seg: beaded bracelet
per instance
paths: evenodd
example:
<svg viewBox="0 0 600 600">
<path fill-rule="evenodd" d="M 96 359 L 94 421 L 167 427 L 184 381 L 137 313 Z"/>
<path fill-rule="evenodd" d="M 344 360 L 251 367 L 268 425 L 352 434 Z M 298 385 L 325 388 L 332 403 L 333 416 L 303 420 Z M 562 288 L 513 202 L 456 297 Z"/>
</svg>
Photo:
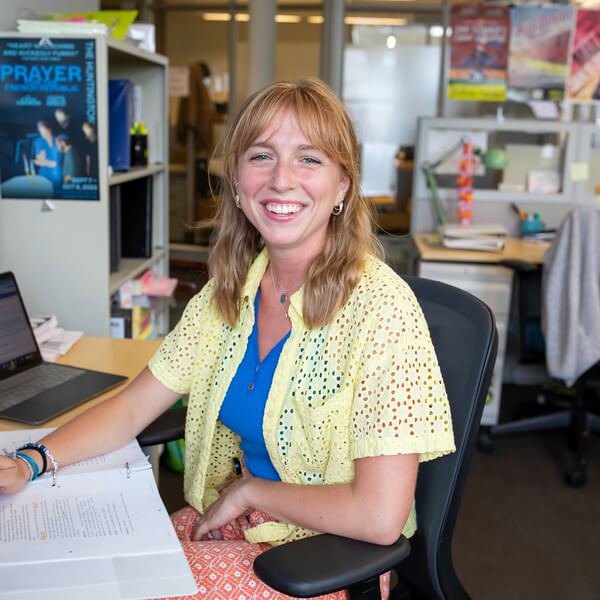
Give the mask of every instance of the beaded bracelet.
<svg viewBox="0 0 600 600">
<path fill-rule="evenodd" d="M 18 448 L 17 451 L 25 450 L 26 449 L 33 450 L 38 452 L 41 458 L 42 462 L 42 467 L 39 472 L 39 476 L 43 475 L 47 470 L 47 460 L 46 455 L 42 449 L 33 445 L 28 444 Z"/>
<path fill-rule="evenodd" d="M 30 477 L 29 481 L 34 481 L 39 475 L 39 470 L 37 464 L 33 458 L 21 452 L 16 452 L 15 457 L 19 458 L 25 462 L 29 468 L 30 473 Z"/>
<path fill-rule="evenodd" d="M 43 459 L 44 463 L 44 467 L 42 473 L 47 470 L 47 465 L 46 458 L 49 459 L 53 466 L 54 471 L 55 475 L 58 470 L 58 464 L 56 460 L 52 454 L 44 444 L 38 443 L 29 443 L 17 448 L 17 452 L 23 450 L 28 449 L 32 449 L 43 452 L 44 457 Z"/>
</svg>

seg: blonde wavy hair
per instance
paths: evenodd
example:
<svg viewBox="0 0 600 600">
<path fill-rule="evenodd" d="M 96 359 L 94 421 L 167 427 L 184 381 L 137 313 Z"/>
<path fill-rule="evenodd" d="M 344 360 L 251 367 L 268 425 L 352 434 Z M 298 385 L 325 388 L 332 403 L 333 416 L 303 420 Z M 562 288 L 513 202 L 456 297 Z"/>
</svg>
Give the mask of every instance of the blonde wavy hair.
<svg viewBox="0 0 600 600">
<path fill-rule="evenodd" d="M 301 80 L 296 83 L 278 82 L 256 92 L 246 101 L 230 127 L 223 143 L 224 179 L 220 202 L 215 219 L 217 225 L 209 261 L 209 271 L 214 284 L 213 300 L 225 320 L 233 327 L 237 323 L 240 312 L 241 292 L 250 267 L 263 246 L 261 235 L 236 206 L 234 184 L 237 177 L 238 159 L 268 126 L 277 114 L 286 109 L 293 110 L 301 130 L 310 143 L 339 164 L 350 181 L 341 214 L 330 217 L 326 239 L 323 249 L 310 264 L 303 297 L 303 318 L 309 328 L 318 328 L 332 321 L 338 309 L 346 302 L 359 279 L 365 256 L 369 252 L 380 255 L 380 246 L 374 234 L 372 205 L 362 193 L 359 184 L 359 147 L 352 123 L 341 102 L 326 84 L 315 78 Z"/>
</svg>

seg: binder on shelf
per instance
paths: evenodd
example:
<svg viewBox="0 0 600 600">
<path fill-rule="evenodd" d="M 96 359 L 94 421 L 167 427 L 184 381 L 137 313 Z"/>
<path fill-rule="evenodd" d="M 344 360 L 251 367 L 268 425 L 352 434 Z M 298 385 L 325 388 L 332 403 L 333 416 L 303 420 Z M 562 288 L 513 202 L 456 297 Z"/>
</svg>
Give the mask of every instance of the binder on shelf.
<svg viewBox="0 0 600 600">
<path fill-rule="evenodd" d="M 41 597 L 80 598 L 84 589 L 87 597 L 114 600 L 188 595 L 197 592 L 197 587 L 179 541 L 158 492 L 150 464 L 134 439 L 122 449 L 59 469 L 55 479 L 49 474 L 43 475 L 15 496 L 0 496 L 0 513 L 3 517 L 0 539 L 0 600 L 34 600 Z M 0 448 L 11 454 L 22 444 L 37 441 L 53 429 L 36 429 L 0 432 Z"/>
<path fill-rule="evenodd" d="M 111 338 L 123 339 L 124 338 L 132 338 L 132 314 L 131 309 L 121 308 L 117 306 L 112 306 L 111 311 L 110 325 L 111 327 Z"/>
<path fill-rule="evenodd" d="M 109 230 L 110 242 L 110 273 L 118 272 L 120 266 L 121 250 L 121 200 L 120 196 L 121 192 L 120 186 L 116 185 L 110 187 L 110 199 L 109 216 L 110 226 Z"/>
<path fill-rule="evenodd" d="M 121 222 L 121 257 L 136 258 L 149 258 L 152 254 L 152 225 L 153 195 L 152 176 L 147 176 L 120 184 Z"/>
<path fill-rule="evenodd" d="M 130 131 L 133 121 L 133 94 L 131 81 L 124 79 L 109 80 L 109 165 L 116 171 L 127 171 L 130 167 Z"/>
<path fill-rule="evenodd" d="M 135 339 L 151 339 L 153 334 L 152 319 L 152 309 L 149 307 L 134 306 L 131 308 L 132 318 L 132 337 Z"/>
</svg>

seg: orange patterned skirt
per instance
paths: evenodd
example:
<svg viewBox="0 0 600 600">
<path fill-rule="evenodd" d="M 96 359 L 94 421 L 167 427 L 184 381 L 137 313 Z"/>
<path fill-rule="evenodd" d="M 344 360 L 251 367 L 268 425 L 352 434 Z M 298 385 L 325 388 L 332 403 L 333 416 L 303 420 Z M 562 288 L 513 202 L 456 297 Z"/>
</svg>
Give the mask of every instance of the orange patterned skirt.
<svg viewBox="0 0 600 600">
<path fill-rule="evenodd" d="M 192 541 L 193 526 L 201 515 L 193 508 L 188 506 L 170 516 L 198 586 L 198 592 L 192 596 L 180 596 L 171 600 L 290 600 L 291 597 L 273 590 L 255 576 L 252 568 L 254 559 L 272 546 L 266 543 L 252 544 L 246 541 L 243 532 L 249 528 L 274 519 L 263 513 L 256 511 L 247 517 L 240 517 L 220 529 L 224 540 Z M 389 600 L 389 572 L 379 578 L 383 600 Z M 341 591 L 323 596 L 319 596 L 317 600 L 346 600 L 346 593 Z"/>
</svg>

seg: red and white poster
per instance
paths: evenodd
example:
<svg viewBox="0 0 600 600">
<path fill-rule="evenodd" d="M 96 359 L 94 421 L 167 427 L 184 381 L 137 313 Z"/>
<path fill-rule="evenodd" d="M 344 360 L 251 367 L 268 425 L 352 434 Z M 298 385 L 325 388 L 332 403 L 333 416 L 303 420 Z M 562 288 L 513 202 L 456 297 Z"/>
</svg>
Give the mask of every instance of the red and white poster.
<svg viewBox="0 0 600 600">
<path fill-rule="evenodd" d="M 600 101 L 600 10 L 579 9 L 577 12 L 568 82 L 567 87 L 567 98 L 576 101 Z"/>
<path fill-rule="evenodd" d="M 483 101 L 497 101 L 501 102 L 506 100 L 506 89 L 509 27 L 510 23 L 508 6 L 480 4 L 453 5 L 451 17 L 452 36 L 450 42 L 450 57 L 448 95 L 449 99 Z"/>
</svg>

